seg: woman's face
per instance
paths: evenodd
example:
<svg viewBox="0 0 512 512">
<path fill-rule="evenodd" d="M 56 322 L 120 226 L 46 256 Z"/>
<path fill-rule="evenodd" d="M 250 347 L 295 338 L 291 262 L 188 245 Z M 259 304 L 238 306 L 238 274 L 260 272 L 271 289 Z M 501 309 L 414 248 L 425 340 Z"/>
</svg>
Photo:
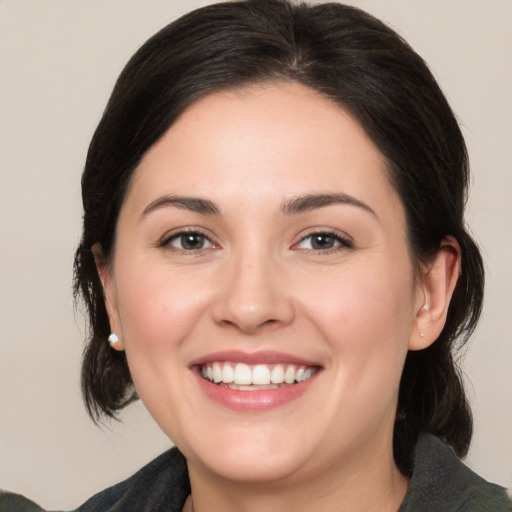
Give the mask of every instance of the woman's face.
<svg viewBox="0 0 512 512">
<path fill-rule="evenodd" d="M 191 468 L 233 480 L 256 481 L 296 479 L 362 462 L 381 453 L 389 454 L 401 372 L 423 293 L 415 281 L 407 244 L 405 216 L 400 199 L 388 180 L 384 158 L 349 114 L 315 92 L 297 84 L 278 84 L 210 95 L 194 103 L 147 153 L 136 171 L 120 214 L 113 265 L 103 275 L 112 327 L 122 339 L 136 389 L 154 419 L 185 454 Z"/>
</svg>

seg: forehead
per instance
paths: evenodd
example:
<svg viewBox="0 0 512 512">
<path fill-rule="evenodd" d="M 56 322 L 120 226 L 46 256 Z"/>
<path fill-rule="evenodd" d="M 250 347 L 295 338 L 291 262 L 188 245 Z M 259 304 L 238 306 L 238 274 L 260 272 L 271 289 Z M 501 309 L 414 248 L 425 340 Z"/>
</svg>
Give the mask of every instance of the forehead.
<svg viewBox="0 0 512 512">
<path fill-rule="evenodd" d="M 390 183 L 385 159 L 355 119 L 333 102 L 307 87 L 294 83 L 285 83 L 250 87 L 233 91 L 222 91 L 207 96 L 193 103 L 146 154 L 135 173 L 128 196 L 135 194 L 141 207 L 163 193 L 188 194 L 210 197 L 217 201 L 231 203 L 234 198 L 280 200 L 286 195 L 336 191 L 358 196 L 363 200 L 372 200 L 372 195 L 386 194 L 395 202 L 399 199 Z"/>
</svg>

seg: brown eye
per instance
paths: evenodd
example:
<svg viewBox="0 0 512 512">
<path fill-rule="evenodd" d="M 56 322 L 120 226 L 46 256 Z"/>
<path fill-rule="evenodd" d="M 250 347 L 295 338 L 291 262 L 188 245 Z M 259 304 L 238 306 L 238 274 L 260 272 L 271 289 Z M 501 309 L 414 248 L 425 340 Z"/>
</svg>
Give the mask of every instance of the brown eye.
<svg viewBox="0 0 512 512">
<path fill-rule="evenodd" d="M 329 249 L 334 248 L 336 241 L 332 235 L 326 234 L 316 234 L 311 236 L 311 245 L 313 249 Z"/>
<path fill-rule="evenodd" d="M 205 236 L 198 234 L 186 234 L 180 236 L 181 247 L 186 250 L 195 250 L 203 248 L 205 241 Z"/>
<path fill-rule="evenodd" d="M 212 248 L 213 246 L 212 242 L 203 234 L 199 232 L 180 232 L 165 240 L 162 245 L 184 251 L 195 251 L 208 248 Z"/>
<path fill-rule="evenodd" d="M 317 251 L 327 251 L 332 250 L 352 248 L 353 246 L 352 242 L 334 233 L 324 232 L 315 232 L 303 238 L 296 246 L 297 249 L 301 249 Z"/>
</svg>

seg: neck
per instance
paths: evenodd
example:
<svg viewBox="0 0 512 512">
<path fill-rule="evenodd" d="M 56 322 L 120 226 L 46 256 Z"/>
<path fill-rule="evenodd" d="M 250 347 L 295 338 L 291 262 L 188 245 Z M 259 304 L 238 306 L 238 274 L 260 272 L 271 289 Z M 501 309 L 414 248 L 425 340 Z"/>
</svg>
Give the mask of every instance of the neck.
<svg viewBox="0 0 512 512">
<path fill-rule="evenodd" d="M 321 510 L 325 512 L 397 512 L 405 496 L 408 480 L 397 469 L 390 451 L 385 458 L 383 453 L 373 452 L 363 459 L 361 464 L 347 463 L 327 468 L 314 478 L 310 474 L 294 475 L 277 482 L 234 482 L 212 474 L 206 469 L 189 463 L 192 493 L 183 510 L 185 512 L 255 512 L 263 510 L 271 512 L 309 512 L 313 510 Z"/>
</svg>

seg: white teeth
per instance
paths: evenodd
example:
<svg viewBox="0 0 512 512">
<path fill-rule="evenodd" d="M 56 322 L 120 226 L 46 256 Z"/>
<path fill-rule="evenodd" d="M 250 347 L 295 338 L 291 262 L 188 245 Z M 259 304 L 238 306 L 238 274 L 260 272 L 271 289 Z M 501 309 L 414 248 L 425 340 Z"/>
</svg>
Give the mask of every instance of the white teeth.
<svg viewBox="0 0 512 512">
<path fill-rule="evenodd" d="M 242 363 L 238 363 L 235 368 L 234 373 L 234 383 L 238 385 L 248 385 L 252 384 L 252 373 L 250 367 L 247 365 Z"/>
<path fill-rule="evenodd" d="M 278 364 L 272 370 L 270 375 L 270 379 L 272 383 L 276 384 L 280 384 L 284 382 L 285 378 L 285 374 L 284 369 L 282 365 Z"/>
<path fill-rule="evenodd" d="M 228 384 L 234 382 L 234 371 L 231 365 L 227 364 L 225 364 L 222 371 L 222 382 Z"/>
<path fill-rule="evenodd" d="M 213 363 L 212 370 L 213 368 L 213 379 L 215 383 L 217 383 L 221 382 L 222 378 L 222 371 L 220 366 L 219 363 Z"/>
<path fill-rule="evenodd" d="M 277 364 L 273 365 L 260 364 L 252 366 L 243 363 L 217 362 L 213 362 L 201 367 L 201 374 L 203 378 L 217 384 L 225 384 L 232 389 L 244 389 L 248 386 L 253 386 L 250 390 L 259 389 L 274 389 L 282 385 L 289 385 L 302 382 L 312 377 L 316 372 L 316 368 L 302 366 Z"/>
<path fill-rule="evenodd" d="M 284 377 L 284 381 L 288 384 L 292 384 L 295 380 L 295 372 L 296 370 L 294 365 L 289 365 L 285 372 Z"/>
<path fill-rule="evenodd" d="M 259 385 L 265 385 L 270 384 L 270 377 L 271 373 L 267 365 L 258 365 L 253 368 L 252 373 L 252 384 Z"/>
</svg>

